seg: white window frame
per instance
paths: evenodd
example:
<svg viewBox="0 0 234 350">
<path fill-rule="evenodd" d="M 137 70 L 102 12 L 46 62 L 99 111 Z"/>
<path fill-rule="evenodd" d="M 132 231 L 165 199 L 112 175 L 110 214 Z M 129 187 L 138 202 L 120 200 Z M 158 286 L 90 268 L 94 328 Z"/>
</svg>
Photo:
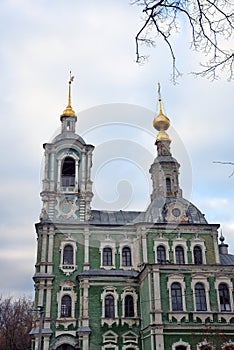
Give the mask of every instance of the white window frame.
<svg viewBox="0 0 234 350">
<path fill-rule="evenodd" d="M 134 253 L 133 245 L 132 241 L 128 239 L 126 239 L 122 241 L 119 243 L 120 261 L 120 268 L 126 270 L 132 269 L 134 266 L 134 260 L 133 251 Z M 131 265 L 129 266 L 124 266 L 122 260 L 122 252 L 124 247 L 126 247 L 130 248 L 131 254 Z"/>
<path fill-rule="evenodd" d="M 103 344 L 107 343 L 109 344 L 112 343 L 110 344 L 114 343 L 115 345 L 118 341 L 118 335 L 111 330 L 109 330 L 102 335 L 103 340 Z"/>
<path fill-rule="evenodd" d="M 214 350 L 216 349 L 214 345 L 209 342 L 208 343 L 206 339 L 203 340 L 205 341 L 200 342 L 197 346 L 197 350 L 201 350 L 201 349 L 203 345 L 207 345 L 211 346 L 211 349 Z"/>
<path fill-rule="evenodd" d="M 124 333 L 122 337 L 123 339 L 123 343 L 126 344 L 128 345 L 126 346 L 132 346 L 132 343 L 136 343 L 137 345 L 138 341 L 138 335 L 132 331 L 127 331 L 129 332 Z"/>
<path fill-rule="evenodd" d="M 174 274 L 170 276 L 169 275 L 168 280 L 167 287 L 169 291 L 170 308 L 169 317 L 169 321 L 172 321 L 172 317 L 174 317 L 176 318 L 179 323 L 184 316 L 188 321 L 188 314 L 186 310 L 186 305 L 185 292 L 186 288 L 185 287 L 184 276 L 180 274 Z M 173 311 L 172 308 L 172 304 L 171 287 L 173 283 L 179 283 L 181 287 L 182 298 L 183 306 L 183 310 L 181 311 Z"/>
<path fill-rule="evenodd" d="M 196 307 L 196 301 L 195 290 L 195 286 L 197 283 L 201 283 L 204 285 L 205 293 L 206 297 L 207 311 L 197 311 L 200 312 L 210 312 L 210 303 L 209 292 L 210 288 L 209 283 L 206 277 L 202 275 L 196 274 L 198 275 L 193 275 L 192 278 L 191 286 L 193 293 L 194 308 L 194 312 L 197 312 Z"/>
<path fill-rule="evenodd" d="M 158 246 L 163 246 L 165 249 L 166 256 L 166 260 L 169 262 L 170 261 L 169 252 L 169 246 L 168 239 L 160 236 L 161 237 L 156 237 L 154 240 L 154 245 L 155 259 L 155 263 L 158 264 L 157 251 Z"/>
<path fill-rule="evenodd" d="M 191 239 L 190 244 L 191 244 L 190 248 L 192 257 L 192 261 L 194 265 L 194 248 L 195 246 L 199 246 L 201 248 L 202 254 L 202 264 L 206 264 L 206 250 L 205 241 L 202 239 L 198 237 L 196 238 Z"/>
<path fill-rule="evenodd" d="M 70 237 L 68 237 L 61 241 L 60 248 L 60 263 L 59 267 L 63 272 L 67 276 L 71 274 L 76 270 L 77 270 L 76 260 L 77 246 L 76 242 Z M 63 261 L 64 249 L 66 245 L 71 245 L 73 248 L 73 265 L 63 264 Z"/>
<path fill-rule="evenodd" d="M 181 339 L 177 342 L 172 344 L 172 350 L 176 350 L 176 347 L 179 346 L 185 346 L 186 348 L 186 350 L 191 350 L 191 345 L 188 343 L 184 341 L 180 338 Z"/>
<path fill-rule="evenodd" d="M 129 325 L 129 327 L 132 327 L 133 324 L 135 324 L 139 325 L 139 319 L 137 313 L 137 306 L 138 296 L 134 288 L 125 288 L 122 293 L 121 296 L 122 307 L 122 311 L 121 324 L 124 325 L 125 323 Z M 125 317 L 125 298 L 127 295 L 131 295 L 133 298 L 134 316 L 132 317 Z"/>
<path fill-rule="evenodd" d="M 102 350 L 106 350 L 107 348 L 107 350 L 111 348 L 112 349 L 117 350 L 120 348 L 116 345 L 111 343 L 107 343 L 109 344 L 106 344 L 102 346 Z"/>
<path fill-rule="evenodd" d="M 232 283 L 230 278 L 226 276 L 217 276 L 216 279 L 215 283 L 215 287 L 217 295 L 217 299 L 218 303 L 219 311 L 221 314 L 225 314 L 225 313 L 229 314 L 229 315 L 233 313 L 233 299 L 232 294 L 233 296 L 233 290 Z M 231 310 L 226 312 L 221 310 L 220 302 L 219 297 L 219 292 L 218 288 L 221 283 L 227 284 L 229 291 L 230 304 Z M 221 317 L 223 317 L 222 315 Z"/>
<path fill-rule="evenodd" d="M 113 240 L 109 238 L 108 238 L 105 240 L 100 242 L 100 246 L 99 250 L 100 254 L 100 268 L 103 268 L 107 270 L 114 269 L 116 265 L 116 242 Z M 109 266 L 103 265 L 103 252 L 104 248 L 111 248 L 112 250 L 112 265 Z"/>
<path fill-rule="evenodd" d="M 119 297 L 117 291 L 115 287 L 109 286 L 104 289 L 101 295 L 102 308 L 102 312 L 101 325 L 107 324 L 110 327 L 112 324 L 116 323 L 117 327 L 119 325 L 118 310 L 118 299 Z M 112 295 L 114 299 L 114 305 L 115 317 L 113 318 L 106 318 L 105 315 L 105 297 L 108 295 Z"/>
<path fill-rule="evenodd" d="M 57 294 L 57 303 L 58 307 L 57 314 L 57 320 L 56 325 L 63 324 L 66 330 L 67 329 L 69 325 L 73 324 L 74 326 L 76 325 L 75 312 L 75 304 L 77 300 L 77 296 L 75 292 L 74 293 L 75 285 L 72 281 L 64 281 L 60 286 L 60 290 Z M 67 318 L 63 317 L 61 317 L 61 306 L 62 298 L 66 295 L 70 296 L 71 300 L 71 317 Z"/>
<path fill-rule="evenodd" d="M 66 192 L 67 193 L 76 193 L 78 192 L 79 170 L 78 172 L 79 167 L 79 163 L 80 159 L 78 155 L 78 154 L 71 150 L 67 150 L 67 152 L 65 153 L 63 152 L 57 159 L 58 164 L 57 171 L 57 191 L 61 192 L 62 193 Z M 65 190 L 63 190 L 63 186 L 61 186 L 61 180 L 62 168 L 62 164 L 63 160 L 67 157 L 70 157 L 74 159 L 75 163 L 75 185 L 72 189 L 68 187 L 67 186 Z"/>
<path fill-rule="evenodd" d="M 177 237 L 177 238 L 173 240 L 173 247 L 174 261 L 175 265 L 176 263 L 176 252 L 175 254 L 176 247 L 181 246 L 183 248 L 184 252 L 184 264 L 188 264 L 188 250 L 187 243 L 186 239 L 179 237 Z"/>
</svg>

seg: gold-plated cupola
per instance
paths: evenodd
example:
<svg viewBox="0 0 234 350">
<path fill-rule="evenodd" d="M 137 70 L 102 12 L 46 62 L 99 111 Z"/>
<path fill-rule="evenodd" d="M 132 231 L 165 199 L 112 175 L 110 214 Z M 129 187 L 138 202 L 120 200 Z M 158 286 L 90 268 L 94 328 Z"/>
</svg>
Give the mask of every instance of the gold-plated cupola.
<svg viewBox="0 0 234 350">
<path fill-rule="evenodd" d="M 159 132 L 156 139 L 156 143 L 159 141 L 166 140 L 170 141 L 169 135 L 164 131 L 168 129 L 170 125 L 170 121 L 168 117 L 163 114 L 162 106 L 162 102 L 160 88 L 160 83 L 158 83 L 158 96 L 159 110 L 159 114 L 154 118 L 153 123 L 154 128 L 158 130 Z"/>
<path fill-rule="evenodd" d="M 62 116 L 75 116 L 75 113 L 71 106 L 71 83 L 73 82 L 74 78 L 75 77 L 71 75 L 71 70 L 70 72 L 69 88 L 68 93 L 68 103 L 66 109 L 63 111 Z"/>
</svg>

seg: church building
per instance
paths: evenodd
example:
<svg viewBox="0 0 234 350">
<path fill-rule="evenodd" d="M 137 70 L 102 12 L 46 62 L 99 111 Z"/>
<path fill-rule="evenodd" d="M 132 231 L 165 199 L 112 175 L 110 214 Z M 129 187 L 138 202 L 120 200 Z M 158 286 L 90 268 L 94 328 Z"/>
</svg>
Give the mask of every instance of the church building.
<svg viewBox="0 0 234 350">
<path fill-rule="evenodd" d="M 71 105 L 71 78 L 69 82 L 68 104 L 61 116 L 61 132 L 49 143 L 44 144 L 44 171 L 41 194 L 42 206 L 40 221 L 36 223 L 37 245 L 37 257 L 33 279 L 35 284 L 35 306 L 38 310 L 31 333 L 33 350 L 229 350 L 234 349 L 234 303 L 233 294 L 234 272 L 234 256 L 228 253 L 228 247 L 222 235 L 218 238 L 219 224 L 209 224 L 205 217 L 195 205 L 184 198 L 179 181 L 179 171 L 180 165 L 172 155 L 170 147 L 171 141 L 167 131 L 170 125 L 170 119 L 163 113 L 161 97 L 159 93 L 159 111 L 152 124 L 157 131 L 156 143 L 156 155 L 149 170 L 152 180 L 152 192 L 148 208 L 142 212 L 121 210 L 117 211 L 92 209 L 92 157 L 95 157 L 95 146 L 86 143 L 84 139 L 76 133 L 77 117 Z"/>
</svg>

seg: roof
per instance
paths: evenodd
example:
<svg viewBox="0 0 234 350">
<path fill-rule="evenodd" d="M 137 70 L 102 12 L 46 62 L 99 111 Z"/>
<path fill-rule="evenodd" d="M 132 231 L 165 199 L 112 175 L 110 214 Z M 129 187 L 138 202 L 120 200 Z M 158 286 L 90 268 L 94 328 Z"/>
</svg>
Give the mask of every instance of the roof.
<svg viewBox="0 0 234 350">
<path fill-rule="evenodd" d="M 89 222 L 92 224 L 99 225 L 124 225 L 132 223 L 141 213 L 142 212 L 136 211 L 121 211 L 123 210 L 117 211 L 110 211 L 92 210 L 92 220 Z"/>
<path fill-rule="evenodd" d="M 52 143 L 54 143 L 62 140 L 69 139 L 73 139 L 79 141 L 81 144 L 86 145 L 86 144 L 83 138 L 77 134 L 74 133 L 70 131 L 66 131 L 66 132 L 61 133 L 56 136 L 53 140 Z"/>
<path fill-rule="evenodd" d="M 113 269 L 110 270 L 100 269 L 93 269 L 91 270 L 83 271 L 77 275 L 79 276 L 77 277 L 118 277 L 131 278 L 135 278 L 138 276 L 138 272 L 134 270 Z"/>
<path fill-rule="evenodd" d="M 161 197 L 153 200 L 150 204 L 145 212 L 135 211 L 110 211 L 92 210 L 92 218 L 89 224 L 100 225 L 121 225 L 141 223 L 174 223 L 173 221 L 167 221 L 166 214 L 170 206 L 177 206 L 181 209 L 183 207 L 186 213 L 187 220 L 186 223 L 191 224 L 208 224 L 204 216 L 197 207 L 190 202 L 183 198 L 177 197 Z M 177 220 L 176 223 L 180 223 Z"/>
<path fill-rule="evenodd" d="M 230 254 L 220 254 L 220 261 L 222 265 L 234 265 L 234 255 Z"/>
<path fill-rule="evenodd" d="M 157 197 L 151 202 L 146 211 L 141 213 L 136 219 L 135 222 L 160 223 L 174 223 L 203 224 L 208 224 L 204 216 L 197 207 L 190 202 L 183 198 L 179 197 Z M 186 222 L 181 218 L 173 218 L 167 219 L 167 213 L 173 208 L 183 209 L 186 215 Z"/>
</svg>

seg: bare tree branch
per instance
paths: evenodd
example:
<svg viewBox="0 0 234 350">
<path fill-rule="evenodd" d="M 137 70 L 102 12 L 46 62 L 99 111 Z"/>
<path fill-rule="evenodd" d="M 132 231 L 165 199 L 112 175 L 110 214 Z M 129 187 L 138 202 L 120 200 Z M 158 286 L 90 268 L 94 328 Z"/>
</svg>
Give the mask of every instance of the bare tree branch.
<svg viewBox="0 0 234 350">
<path fill-rule="evenodd" d="M 217 161 L 213 161 L 213 163 L 223 164 L 227 165 L 231 165 L 234 166 L 234 162 L 229 162 Z M 234 169 L 233 172 L 228 176 L 231 177 L 234 175 Z"/>
<path fill-rule="evenodd" d="M 172 38 L 173 34 L 180 31 L 180 22 L 185 18 L 189 26 L 191 37 L 191 47 L 195 50 L 203 53 L 207 58 L 206 62 L 201 63 L 201 71 L 192 73 L 214 80 L 218 78 L 224 71 L 228 74 L 227 79 L 231 81 L 234 77 L 234 54 L 231 45 L 227 40 L 233 39 L 234 17 L 233 5 L 227 0 L 133 0 L 131 4 L 142 6 L 144 15 L 143 24 L 135 37 L 136 43 L 136 61 L 139 63 L 145 60 L 145 56 L 141 54 L 139 44 L 144 44 L 155 47 L 158 36 L 162 38 L 169 49 L 170 54 L 172 58 L 172 74 L 174 83 L 179 73 L 176 62 L 176 56 Z"/>
</svg>

